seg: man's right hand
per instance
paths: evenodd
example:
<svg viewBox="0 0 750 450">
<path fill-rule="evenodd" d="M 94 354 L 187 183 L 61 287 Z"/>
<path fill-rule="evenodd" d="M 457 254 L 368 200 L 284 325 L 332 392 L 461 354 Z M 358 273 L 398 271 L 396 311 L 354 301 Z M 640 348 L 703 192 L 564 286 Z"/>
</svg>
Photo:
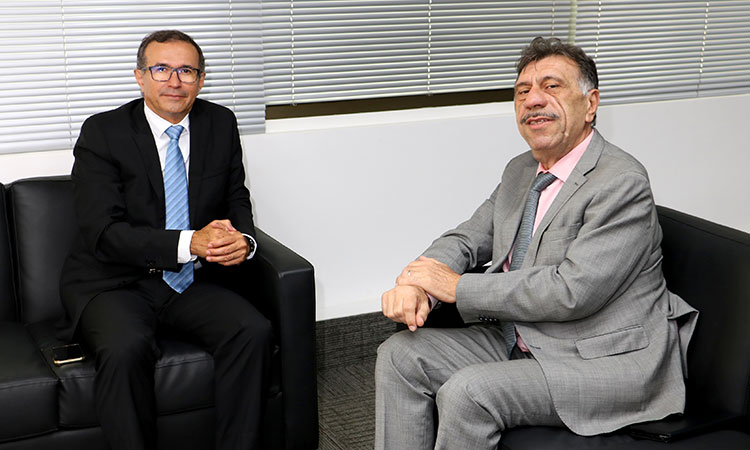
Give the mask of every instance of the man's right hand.
<svg viewBox="0 0 750 450">
<path fill-rule="evenodd" d="M 383 294 L 381 298 L 383 314 L 390 319 L 407 325 L 410 331 L 416 331 L 417 328 L 423 326 L 431 309 L 430 305 L 430 301 L 426 293 L 422 288 L 414 286 L 402 285 L 404 286 L 397 286 Z"/>
</svg>

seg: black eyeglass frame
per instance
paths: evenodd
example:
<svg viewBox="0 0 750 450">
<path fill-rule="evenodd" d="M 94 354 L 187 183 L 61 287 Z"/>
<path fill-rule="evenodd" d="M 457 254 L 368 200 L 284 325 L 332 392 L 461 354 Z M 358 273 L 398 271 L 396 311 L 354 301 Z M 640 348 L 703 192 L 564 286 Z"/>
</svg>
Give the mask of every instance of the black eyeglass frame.
<svg viewBox="0 0 750 450">
<path fill-rule="evenodd" d="M 171 78 L 173 73 L 176 73 L 179 81 L 186 84 L 193 84 L 197 82 L 200 78 L 203 72 L 199 69 L 191 66 L 183 66 L 174 68 L 164 64 L 158 64 L 148 67 L 140 68 L 140 70 L 149 72 L 153 81 L 160 82 L 168 82 Z M 192 81 L 184 81 L 180 76 L 180 69 L 188 69 L 196 71 L 196 79 Z M 171 69 L 169 75 L 166 79 L 162 80 L 157 80 L 154 76 L 154 72 L 152 71 L 156 68 L 164 68 Z"/>
</svg>

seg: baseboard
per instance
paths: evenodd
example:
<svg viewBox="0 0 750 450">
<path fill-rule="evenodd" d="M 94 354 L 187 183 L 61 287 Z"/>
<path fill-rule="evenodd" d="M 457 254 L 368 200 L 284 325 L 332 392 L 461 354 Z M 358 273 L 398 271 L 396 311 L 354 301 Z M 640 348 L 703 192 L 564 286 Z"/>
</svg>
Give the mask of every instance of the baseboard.
<svg viewBox="0 0 750 450">
<path fill-rule="evenodd" d="M 378 346 L 397 330 L 395 323 L 384 317 L 382 313 L 377 312 L 320 321 L 316 323 L 317 364 L 319 370 L 342 365 L 356 363 L 365 359 L 375 357 Z"/>
</svg>

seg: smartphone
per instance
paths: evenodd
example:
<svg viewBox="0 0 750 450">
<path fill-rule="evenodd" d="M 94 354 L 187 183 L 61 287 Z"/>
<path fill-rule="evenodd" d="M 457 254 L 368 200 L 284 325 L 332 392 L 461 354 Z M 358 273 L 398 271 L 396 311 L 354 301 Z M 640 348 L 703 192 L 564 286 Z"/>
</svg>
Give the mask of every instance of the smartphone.
<svg viewBox="0 0 750 450">
<path fill-rule="evenodd" d="M 52 348 L 53 362 L 54 364 L 59 366 L 70 363 L 82 361 L 85 357 L 82 349 L 79 344 L 70 344 Z"/>
</svg>

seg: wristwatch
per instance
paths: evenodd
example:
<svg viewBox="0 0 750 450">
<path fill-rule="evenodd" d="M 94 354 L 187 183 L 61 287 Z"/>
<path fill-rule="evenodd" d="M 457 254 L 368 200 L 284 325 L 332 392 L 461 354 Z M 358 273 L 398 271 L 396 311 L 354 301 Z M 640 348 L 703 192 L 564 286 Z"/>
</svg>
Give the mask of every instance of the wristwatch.
<svg viewBox="0 0 750 450">
<path fill-rule="evenodd" d="M 255 241 L 249 237 L 248 236 L 244 236 L 248 245 L 248 251 L 247 249 L 246 257 L 251 254 L 252 254 L 255 249 Z"/>
</svg>

